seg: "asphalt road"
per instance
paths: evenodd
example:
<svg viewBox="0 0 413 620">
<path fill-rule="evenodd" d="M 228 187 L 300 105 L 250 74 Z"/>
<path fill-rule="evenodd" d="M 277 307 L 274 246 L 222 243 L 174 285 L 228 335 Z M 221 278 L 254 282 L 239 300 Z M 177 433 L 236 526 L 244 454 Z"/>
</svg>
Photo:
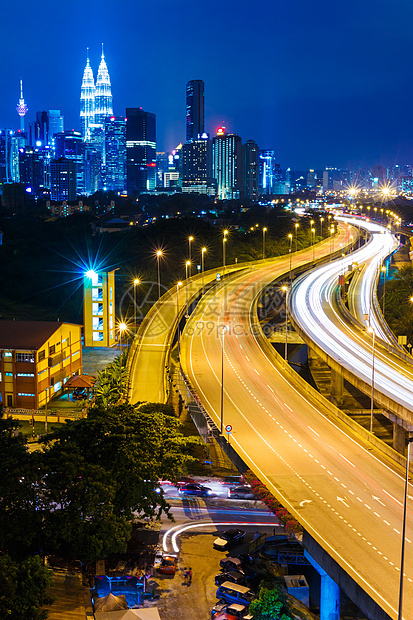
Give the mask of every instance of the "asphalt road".
<svg viewBox="0 0 413 620">
<path fill-rule="evenodd" d="M 346 434 L 342 428 L 326 418 L 307 396 L 297 392 L 263 353 L 251 328 L 250 314 L 257 289 L 289 269 L 285 260 L 277 266 L 263 267 L 235 278 L 231 287 L 223 286 L 209 293 L 199 305 L 182 338 L 182 365 L 202 403 L 219 427 L 221 407 L 221 372 L 224 371 L 224 424 L 232 424 L 231 442 L 240 455 L 302 524 L 329 553 L 372 597 L 392 618 L 397 617 L 403 487 L 403 476 L 378 460 L 375 455 Z M 413 594 L 412 511 L 408 509 L 404 619 L 411 617 Z M 223 340 L 222 335 L 224 325 L 227 329 Z"/>
</svg>

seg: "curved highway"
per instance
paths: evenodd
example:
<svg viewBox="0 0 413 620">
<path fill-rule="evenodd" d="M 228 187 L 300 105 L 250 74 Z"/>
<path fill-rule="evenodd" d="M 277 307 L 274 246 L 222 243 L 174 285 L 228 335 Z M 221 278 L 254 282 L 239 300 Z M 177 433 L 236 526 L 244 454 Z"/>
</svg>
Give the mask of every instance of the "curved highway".
<svg viewBox="0 0 413 620">
<path fill-rule="evenodd" d="M 373 336 L 365 330 L 358 329 L 344 320 L 336 306 L 335 298 L 338 279 L 347 267 L 348 259 L 343 259 L 321 267 L 303 277 L 293 286 L 289 299 L 290 311 L 295 325 L 301 333 L 331 360 L 341 366 L 343 370 L 356 377 L 366 386 L 372 386 L 373 351 Z M 374 359 L 374 385 L 375 397 L 382 405 L 389 407 L 405 419 L 412 421 L 413 399 L 413 367 L 410 362 L 386 348 L 387 334 L 374 311 L 368 312 L 371 306 L 371 291 L 377 272 L 378 264 L 397 247 L 397 240 L 388 230 L 375 224 L 365 222 L 362 226 L 369 229 L 372 236 L 370 242 L 351 255 L 353 260 L 359 263 L 369 263 L 363 282 L 359 303 L 362 312 L 370 315 L 371 326 L 377 336 L 375 344 Z"/>
<path fill-rule="evenodd" d="M 287 261 L 277 267 L 265 267 L 234 277 L 231 282 L 209 292 L 198 306 L 183 335 L 181 354 L 183 368 L 202 403 L 219 428 L 222 392 L 224 424 L 232 424 L 230 441 L 243 459 L 301 524 L 368 594 L 393 618 L 397 617 L 400 547 L 400 531 L 402 520 L 403 475 L 385 464 L 337 423 L 326 417 L 327 410 L 315 403 L 310 389 L 304 395 L 291 385 L 275 362 L 266 357 L 251 313 L 258 291 L 288 269 Z M 408 524 L 407 535 L 405 594 L 405 609 L 410 611 L 413 601 L 413 530 Z M 221 383 L 222 370 L 224 378 L 223 387 Z M 407 611 L 403 618 L 410 618 Z"/>
</svg>

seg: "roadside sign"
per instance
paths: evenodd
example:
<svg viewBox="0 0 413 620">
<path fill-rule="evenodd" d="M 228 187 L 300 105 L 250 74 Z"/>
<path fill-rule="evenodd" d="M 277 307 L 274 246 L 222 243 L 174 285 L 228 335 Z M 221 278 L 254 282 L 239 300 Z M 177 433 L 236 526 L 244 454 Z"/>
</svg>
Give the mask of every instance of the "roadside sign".
<svg viewBox="0 0 413 620">
<path fill-rule="evenodd" d="M 232 429 L 232 426 L 229 424 L 225 426 L 225 430 L 228 434 L 231 433 Z"/>
<path fill-rule="evenodd" d="M 221 279 L 221 275 L 222 274 L 218 273 L 216 275 L 216 280 L 219 282 Z"/>
</svg>

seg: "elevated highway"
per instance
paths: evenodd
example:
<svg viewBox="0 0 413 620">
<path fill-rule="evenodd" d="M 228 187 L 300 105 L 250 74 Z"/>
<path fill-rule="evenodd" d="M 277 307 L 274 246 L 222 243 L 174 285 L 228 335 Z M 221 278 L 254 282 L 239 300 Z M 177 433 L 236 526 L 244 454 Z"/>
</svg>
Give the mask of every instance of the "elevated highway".
<svg viewBox="0 0 413 620">
<path fill-rule="evenodd" d="M 300 379 L 270 347 L 261 330 L 256 315 L 256 299 L 260 290 L 288 271 L 288 261 L 281 262 L 277 265 L 265 266 L 232 277 L 231 281 L 210 291 L 201 301 L 186 328 L 181 343 L 182 367 L 203 405 L 219 427 L 222 413 L 224 423 L 232 426 L 230 442 L 243 459 L 328 554 L 371 598 L 391 618 L 397 618 L 397 611 L 403 490 L 403 471 L 394 460 L 384 458 L 375 448 L 381 442 L 365 443 L 361 434 L 344 426 L 331 405 Z M 407 620 L 413 603 L 413 529 L 410 524 L 412 515 L 410 509 L 408 513 L 405 591 L 405 616 Z"/>
</svg>

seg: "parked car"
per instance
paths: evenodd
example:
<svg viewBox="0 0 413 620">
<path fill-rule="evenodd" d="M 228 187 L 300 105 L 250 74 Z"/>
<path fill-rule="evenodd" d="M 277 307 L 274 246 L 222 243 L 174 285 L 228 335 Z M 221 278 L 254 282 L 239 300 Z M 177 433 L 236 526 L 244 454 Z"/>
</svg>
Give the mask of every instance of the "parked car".
<svg viewBox="0 0 413 620">
<path fill-rule="evenodd" d="M 238 487 L 230 488 L 228 492 L 228 497 L 232 499 L 256 499 L 255 495 L 254 494 L 249 486 L 236 486 Z"/>
<path fill-rule="evenodd" d="M 213 608 L 211 617 L 215 620 L 236 620 L 240 619 L 245 620 L 252 620 L 252 615 L 248 611 L 248 606 L 243 605 L 235 603 L 229 604 L 222 599 L 223 603 L 219 603 Z"/>
<path fill-rule="evenodd" d="M 240 559 L 235 557 L 225 557 L 220 560 L 220 565 L 223 571 L 230 572 L 230 571 L 234 571 L 244 573 L 242 566 L 242 563 Z"/>
<path fill-rule="evenodd" d="M 212 490 L 208 487 L 206 487 L 200 484 L 194 483 L 188 483 L 183 485 L 179 489 L 179 494 L 183 495 L 204 497 L 212 494 Z"/>
<path fill-rule="evenodd" d="M 238 585 L 234 583 L 229 582 L 225 582 L 219 586 L 216 593 L 217 598 L 223 598 L 230 603 L 236 603 L 247 606 L 251 603 L 255 595 L 253 591 L 246 586 Z"/>
<path fill-rule="evenodd" d="M 162 559 L 159 567 L 158 570 L 160 573 L 165 574 L 175 575 L 176 570 L 177 566 L 177 558 L 173 556 L 168 555 L 164 555 Z"/>
<path fill-rule="evenodd" d="M 227 581 L 241 585 L 247 585 L 245 575 L 239 572 L 235 571 L 231 571 L 229 572 L 224 572 L 218 573 L 215 577 L 215 585 L 221 585 L 225 581 Z"/>
<path fill-rule="evenodd" d="M 236 529 L 229 529 L 221 533 L 219 537 L 214 541 L 213 546 L 216 549 L 223 551 L 227 550 L 229 547 L 234 546 L 241 543 L 245 537 L 246 532 L 242 530 Z"/>
</svg>

